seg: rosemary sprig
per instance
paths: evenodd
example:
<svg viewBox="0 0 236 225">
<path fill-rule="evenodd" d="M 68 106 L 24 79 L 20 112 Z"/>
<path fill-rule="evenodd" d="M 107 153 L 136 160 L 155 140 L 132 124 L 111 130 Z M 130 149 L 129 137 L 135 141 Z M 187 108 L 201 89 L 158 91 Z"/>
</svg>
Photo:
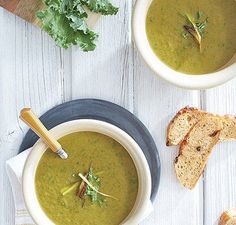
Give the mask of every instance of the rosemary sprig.
<svg viewBox="0 0 236 225">
<path fill-rule="evenodd" d="M 187 24 L 186 24 L 183 26 L 186 32 L 182 33 L 182 36 L 186 39 L 191 35 L 197 43 L 199 46 L 200 52 L 202 52 L 202 38 L 203 38 L 205 34 L 205 30 L 207 26 L 208 22 L 208 18 L 202 21 L 201 20 L 203 13 L 200 11 L 199 10 L 196 14 L 195 18 L 193 18 L 187 14 L 184 16 L 186 20 Z"/>
</svg>

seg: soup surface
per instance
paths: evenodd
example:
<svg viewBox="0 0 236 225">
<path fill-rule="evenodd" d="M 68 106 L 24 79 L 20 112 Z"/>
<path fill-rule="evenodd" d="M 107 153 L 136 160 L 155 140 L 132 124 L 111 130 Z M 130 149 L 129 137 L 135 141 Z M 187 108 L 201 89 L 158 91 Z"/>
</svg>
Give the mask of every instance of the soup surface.
<svg viewBox="0 0 236 225">
<path fill-rule="evenodd" d="M 236 51 L 236 0 L 153 0 L 147 14 L 146 23 L 146 30 L 148 39 L 151 46 L 156 55 L 165 63 L 175 70 L 189 74 L 201 74 L 213 72 L 221 68 L 231 60 Z M 201 48 L 200 50 L 199 38 L 198 33 L 201 37 Z M 197 25 L 194 28 L 193 24 Z M 196 29 L 192 30 L 191 27 Z M 192 24 L 189 19 L 193 22 Z"/>
<path fill-rule="evenodd" d="M 111 138 L 101 134 L 92 132 L 78 132 L 67 135 L 59 140 L 63 147 L 68 153 L 70 157 L 66 160 L 62 160 L 54 153 L 48 150 L 44 153 L 37 168 L 35 181 L 37 196 L 42 208 L 51 220 L 58 225 L 118 225 L 126 218 L 132 209 L 135 202 L 138 190 L 138 178 L 135 166 L 131 158 L 123 146 Z M 107 197 L 97 194 L 97 199 L 93 202 L 89 196 L 84 195 L 81 199 L 78 192 L 82 184 L 82 180 L 78 175 L 79 173 L 86 174 L 91 167 L 93 172 L 99 179 L 100 186 L 99 191 L 111 195 L 117 199 Z"/>
</svg>

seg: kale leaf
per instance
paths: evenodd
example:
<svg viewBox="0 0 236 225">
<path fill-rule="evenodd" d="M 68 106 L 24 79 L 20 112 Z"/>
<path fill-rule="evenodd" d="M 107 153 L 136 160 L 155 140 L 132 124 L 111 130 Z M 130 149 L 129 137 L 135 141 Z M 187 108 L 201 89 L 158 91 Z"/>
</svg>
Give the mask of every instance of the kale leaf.
<svg viewBox="0 0 236 225">
<path fill-rule="evenodd" d="M 63 48 L 67 48 L 73 45 L 77 45 L 84 51 L 93 51 L 96 47 L 96 41 L 98 37 L 98 34 L 89 29 L 87 24 L 85 20 L 88 16 L 85 10 L 84 6 L 91 10 L 91 11 L 105 15 L 113 15 L 118 12 L 118 8 L 114 7 L 108 0 L 43 0 L 46 7 L 46 10 L 38 11 L 36 15 L 41 20 L 42 24 L 42 28 L 54 39 L 58 46 Z"/>
<path fill-rule="evenodd" d="M 101 13 L 103 15 L 116 15 L 118 11 L 118 8 L 114 6 L 107 0 L 81 0 L 92 12 Z"/>
</svg>

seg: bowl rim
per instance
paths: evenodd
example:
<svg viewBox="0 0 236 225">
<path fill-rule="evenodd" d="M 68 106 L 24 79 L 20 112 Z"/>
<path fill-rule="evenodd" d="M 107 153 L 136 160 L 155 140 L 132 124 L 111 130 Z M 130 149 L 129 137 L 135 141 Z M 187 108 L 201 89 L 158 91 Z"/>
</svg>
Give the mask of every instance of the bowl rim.
<svg viewBox="0 0 236 225">
<path fill-rule="evenodd" d="M 146 17 L 149 7 L 153 0 L 137 0 L 134 6 L 131 25 L 132 25 L 132 38 L 139 53 L 142 57 L 144 61 L 151 69 L 156 74 L 161 78 L 166 81 L 179 87 L 189 89 L 198 90 L 211 88 L 222 84 L 232 79 L 236 76 L 236 63 L 229 65 L 222 69 L 215 72 L 200 75 L 188 74 L 182 73 L 174 70 L 159 59 L 152 49 L 149 43 L 146 32 Z"/>
<path fill-rule="evenodd" d="M 150 207 L 151 201 L 150 202 L 151 190 L 151 176 L 150 169 L 147 162 L 146 158 L 144 154 L 138 145 L 131 136 L 129 136 L 126 132 L 115 126 L 106 122 L 101 121 L 92 119 L 79 119 L 77 120 L 69 121 L 54 127 L 50 131 L 54 137 L 58 139 L 68 134 L 81 131 L 88 131 L 97 132 L 108 136 L 119 142 L 126 150 L 132 158 L 134 163 L 137 170 L 139 182 L 139 187 L 137 197 L 133 208 L 127 217 L 122 223 L 126 225 L 137 224 L 143 220 L 147 215 L 147 211 L 151 212 L 150 211 Z M 28 156 L 24 166 L 22 180 L 22 186 L 23 194 L 26 206 L 33 220 L 39 225 L 45 225 L 43 224 L 53 225 L 54 223 L 46 214 L 40 206 L 39 202 L 37 198 L 35 187 L 35 173 L 39 162 L 41 157 L 48 147 L 43 142 L 40 138 L 32 148 L 32 149 Z"/>
</svg>

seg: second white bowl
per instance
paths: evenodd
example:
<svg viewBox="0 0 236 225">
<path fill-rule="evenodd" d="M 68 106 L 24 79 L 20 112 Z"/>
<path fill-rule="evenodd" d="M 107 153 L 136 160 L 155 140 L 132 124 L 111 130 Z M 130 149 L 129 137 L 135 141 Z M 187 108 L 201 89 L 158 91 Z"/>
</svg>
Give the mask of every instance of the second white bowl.
<svg viewBox="0 0 236 225">
<path fill-rule="evenodd" d="M 152 0 L 137 0 L 134 9 L 132 19 L 132 31 L 133 39 L 138 50 L 140 54 L 146 63 L 158 76 L 167 81 L 177 86 L 189 89 L 205 89 L 217 86 L 224 83 L 228 81 L 236 76 L 236 57 L 224 68 L 220 70 L 213 73 L 206 74 L 200 75 L 190 75 L 175 71 L 162 62 L 156 55 L 151 48 L 147 38 L 146 29 L 146 18 L 148 10 Z"/>
</svg>

